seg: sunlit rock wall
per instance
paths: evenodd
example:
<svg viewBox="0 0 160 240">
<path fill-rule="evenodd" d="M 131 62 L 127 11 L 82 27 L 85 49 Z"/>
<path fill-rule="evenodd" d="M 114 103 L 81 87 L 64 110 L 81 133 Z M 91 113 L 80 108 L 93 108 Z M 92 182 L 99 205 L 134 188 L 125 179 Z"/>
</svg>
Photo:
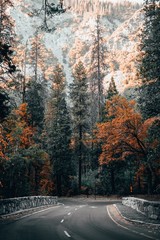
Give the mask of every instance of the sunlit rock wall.
<svg viewBox="0 0 160 240">
<path fill-rule="evenodd" d="M 49 196 L 31 196 L 27 197 L 13 198 L 8 199 L 4 199 L 0 200 L 0 215 L 10 214 L 11 213 L 22 210 L 29 209 L 42 206 L 48 205 L 52 205 L 57 204 L 57 197 Z"/>
<path fill-rule="evenodd" d="M 131 197 L 126 197 L 122 199 L 122 204 L 130 207 L 146 215 L 148 218 L 153 219 L 160 219 L 160 201 L 157 202 L 153 201 L 149 201 L 137 198 Z"/>
</svg>

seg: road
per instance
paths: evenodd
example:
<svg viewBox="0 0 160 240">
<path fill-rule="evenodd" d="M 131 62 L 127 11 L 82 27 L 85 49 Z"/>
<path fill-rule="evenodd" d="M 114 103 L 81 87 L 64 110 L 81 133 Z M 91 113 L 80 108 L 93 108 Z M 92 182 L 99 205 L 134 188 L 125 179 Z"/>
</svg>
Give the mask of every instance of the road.
<svg viewBox="0 0 160 240">
<path fill-rule="evenodd" d="M 0 239 L 3 240 L 64 240 L 68 239 L 77 240 L 145 240 L 152 239 L 159 240 L 158 234 L 155 230 L 147 228 L 141 225 L 137 225 L 128 222 L 121 218 L 113 204 L 117 201 L 106 201 L 108 202 L 100 201 L 102 202 L 93 201 L 87 202 L 75 200 L 70 200 L 64 199 L 59 206 L 52 207 L 41 211 L 32 215 L 24 217 L 18 220 L 14 220 L 10 222 L 0 222 Z"/>
</svg>

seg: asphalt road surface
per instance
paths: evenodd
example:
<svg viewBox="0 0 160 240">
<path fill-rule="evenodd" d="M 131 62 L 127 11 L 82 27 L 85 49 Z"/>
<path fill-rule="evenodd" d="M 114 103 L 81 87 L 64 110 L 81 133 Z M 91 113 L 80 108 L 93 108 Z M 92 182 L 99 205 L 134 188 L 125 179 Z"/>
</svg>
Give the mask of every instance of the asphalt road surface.
<svg viewBox="0 0 160 240">
<path fill-rule="evenodd" d="M 77 240 L 147 240 L 149 239 L 160 240 L 160 236 L 158 232 L 155 228 L 149 227 L 149 228 L 144 225 L 136 225 L 128 222 L 121 218 L 113 204 L 117 202 L 109 201 L 105 202 L 101 201 L 81 202 L 77 200 L 70 200 L 64 199 L 59 206 L 52 207 L 22 218 L 18 220 L 14 220 L 9 222 L 0 222 L 0 240 L 64 240 L 68 239 Z"/>
</svg>

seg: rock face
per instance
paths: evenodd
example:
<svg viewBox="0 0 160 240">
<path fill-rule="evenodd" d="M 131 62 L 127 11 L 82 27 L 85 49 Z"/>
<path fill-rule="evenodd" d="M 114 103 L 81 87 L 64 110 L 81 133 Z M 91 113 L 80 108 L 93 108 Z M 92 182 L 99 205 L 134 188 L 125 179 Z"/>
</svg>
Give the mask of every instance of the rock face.
<svg viewBox="0 0 160 240">
<path fill-rule="evenodd" d="M 149 218 L 151 219 L 160 220 L 160 202 L 148 201 L 142 199 L 131 197 L 126 197 L 122 199 L 122 204 L 123 204 L 132 208 L 144 214 Z"/>
<path fill-rule="evenodd" d="M 48 21 L 48 27 L 55 27 L 55 31 L 51 33 L 43 31 L 39 28 L 43 23 L 44 17 L 44 9 L 42 5 L 43 1 L 39 0 L 34 1 L 30 0 L 15 0 L 15 7 L 10 11 L 15 23 L 16 32 L 20 42 L 25 48 L 26 42 L 28 45 L 28 54 L 31 47 L 31 39 L 35 37 L 37 30 L 41 36 L 41 40 L 48 51 L 52 52 L 54 59 L 64 67 L 64 71 L 66 75 L 67 82 L 72 82 L 72 66 L 80 60 L 84 62 L 85 66 L 88 70 L 90 66 L 92 46 L 96 33 L 96 23 L 97 11 L 101 18 L 101 25 L 104 41 L 104 47 L 108 50 L 108 55 L 106 61 L 106 69 L 104 81 L 106 87 L 112 76 L 114 76 L 117 87 L 122 92 L 127 87 L 134 85 L 133 82 L 135 72 L 134 58 L 136 58 L 137 52 L 137 47 L 139 32 L 141 28 L 143 20 L 143 14 L 141 10 L 142 5 L 127 2 L 127 1 L 120 3 L 114 3 L 110 0 L 82 0 L 65 0 L 64 3 L 67 7 L 72 6 L 64 14 L 56 15 Z M 34 15 L 34 10 L 39 11 L 38 15 Z M 27 69 L 32 69 L 29 65 Z M 44 62 L 48 60 L 43 59 Z"/>
<path fill-rule="evenodd" d="M 3 215 L 8 214 L 22 210 L 38 207 L 42 206 L 49 205 L 57 204 L 57 197 L 49 196 L 31 196 L 27 197 L 13 198 L 8 199 L 0 200 L 0 215 Z"/>
</svg>

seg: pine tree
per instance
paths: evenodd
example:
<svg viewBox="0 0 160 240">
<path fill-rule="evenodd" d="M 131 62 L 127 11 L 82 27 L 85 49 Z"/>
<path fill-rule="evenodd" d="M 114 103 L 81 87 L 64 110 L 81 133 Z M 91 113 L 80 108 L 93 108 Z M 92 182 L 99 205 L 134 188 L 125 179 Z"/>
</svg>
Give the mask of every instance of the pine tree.
<svg viewBox="0 0 160 240">
<path fill-rule="evenodd" d="M 36 80 L 32 80 L 28 83 L 27 88 L 25 96 L 26 94 L 26 101 L 28 104 L 28 112 L 30 116 L 30 123 L 33 127 L 37 127 L 37 129 L 41 132 L 43 128 L 44 115 L 45 107 L 45 95 L 46 84 L 44 80 L 41 84 L 35 81 Z"/>
<path fill-rule="evenodd" d="M 9 74 L 9 75 L 15 72 L 16 68 L 14 64 L 12 62 L 12 57 L 13 51 L 11 48 L 12 45 L 13 47 L 13 38 L 14 34 L 13 29 L 13 24 L 10 17 L 6 12 L 7 8 L 13 5 L 11 0 L 1 0 L 0 5 L 0 81 L 6 84 L 6 80 L 4 76 L 4 75 Z"/>
<path fill-rule="evenodd" d="M 93 44 L 91 60 L 91 65 L 90 70 L 91 74 L 90 79 L 91 79 L 90 86 L 92 101 L 92 107 L 94 110 L 94 116 L 95 120 L 101 121 L 102 119 L 102 111 L 104 103 L 104 98 L 103 81 L 105 65 L 106 50 L 104 47 L 104 40 L 102 36 L 102 30 L 100 21 L 100 17 L 101 16 L 97 15 L 96 23 L 96 27 L 95 31 L 96 31 L 94 40 Z M 95 115 L 97 115 L 97 116 L 95 119 Z M 96 104 L 97 102 L 97 106 Z M 95 111 L 96 109 L 96 113 Z"/>
<path fill-rule="evenodd" d="M 115 83 L 114 78 L 112 77 L 110 82 L 109 87 L 107 91 L 107 99 L 109 100 L 114 96 L 118 94 L 118 93 Z"/>
<path fill-rule="evenodd" d="M 72 103 L 72 107 L 71 112 L 72 110 L 73 124 L 73 135 L 75 143 L 75 154 L 78 155 L 78 165 L 79 191 L 81 190 L 81 182 L 82 168 L 82 164 L 85 159 L 84 152 L 84 145 L 85 135 L 88 130 L 88 92 L 87 94 L 88 89 L 88 85 L 87 81 L 86 72 L 83 64 L 81 61 L 75 66 L 73 75 L 74 77 L 73 83 L 70 86 L 70 96 Z"/>
<path fill-rule="evenodd" d="M 55 69 L 53 83 L 53 87 L 51 96 L 48 104 L 46 116 L 46 125 L 48 152 L 51 158 L 53 166 L 53 174 L 55 179 L 56 191 L 58 195 L 66 194 L 69 189 L 69 183 L 70 179 L 69 177 L 72 173 L 71 159 L 71 154 L 70 145 L 71 137 L 70 118 L 68 110 L 64 92 L 65 88 L 65 79 L 62 68 L 61 66 L 57 65 Z"/>
<path fill-rule="evenodd" d="M 42 0 L 42 8 L 39 10 L 34 10 L 34 14 L 39 15 L 41 14 L 41 18 L 43 15 L 43 24 L 42 22 L 41 30 L 43 30 L 47 32 L 51 32 L 55 30 L 55 26 L 51 25 L 49 20 L 55 16 L 56 15 L 64 13 L 66 10 L 63 5 L 63 0 L 56 0 L 56 3 L 54 0 L 54 3 L 51 3 L 47 0 Z M 53 25 L 53 20 L 52 23 Z"/>
<path fill-rule="evenodd" d="M 35 141 L 36 130 L 29 123 L 29 119 L 30 117 L 27 113 L 27 104 L 23 102 L 18 109 L 13 110 L 3 123 L 0 129 L 0 138 L 2 138 L 0 141 L 0 173 L 1 171 L 0 180 L 4 186 L 3 193 L 5 197 L 14 197 L 30 195 L 38 195 L 40 192 L 40 182 L 49 181 L 49 185 L 51 186 L 51 174 L 52 173 L 48 172 L 47 176 L 41 176 L 42 168 L 44 169 L 46 162 L 49 168 L 50 163 L 48 155 L 41 147 L 39 143 L 37 144 Z"/>
<path fill-rule="evenodd" d="M 145 16 L 144 28 L 142 34 L 142 43 L 141 50 L 143 51 L 144 55 L 143 54 L 140 70 L 140 72 L 145 82 L 156 81 L 160 82 L 160 74 L 159 76 L 160 68 L 160 29 L 159 25 L 160 19 L 160 4 L 159 0 L 145 0 L 144 10 Z"/>
<path fill-rule="evenodd" d="M 118 90 L 117 90 L 115 82 L 113 77 L 111 77 L 111 79 L 106 95 L 106 103 L 109 99 L 110 100 L 116 95 L 118 95 Z M 108 116 L 107 115 L 107 110 L 106 106 L 104 106 L 103 111 L 102 120 L 103 122 L 106 121 Z"/>
<path fill-rule="evenodd" d="M 9 97 L 7 93 L 1 89 L 0 90 L 0 123 L 3 122 L 8 115 L 9 113 L 10 107 L 8 103 L 9 103 Z"/>
<path fill-rule="evenodd" d="M 160 73 L 160 29 L 159 25 L 160 19 L 160 4 L 159 0 L 145 0 L 144 10 L 145 18 L 144 27 L 142 33 L 142 37 L 141 50 L 142 56 L 140 68 L 140 74 L 142 78 L 143 86 L 140 88 L 139 105 L 143 115 L 143 117 L 147 118 L 155 116 L 159 114 L 160 110 Z"/>
</svg>

